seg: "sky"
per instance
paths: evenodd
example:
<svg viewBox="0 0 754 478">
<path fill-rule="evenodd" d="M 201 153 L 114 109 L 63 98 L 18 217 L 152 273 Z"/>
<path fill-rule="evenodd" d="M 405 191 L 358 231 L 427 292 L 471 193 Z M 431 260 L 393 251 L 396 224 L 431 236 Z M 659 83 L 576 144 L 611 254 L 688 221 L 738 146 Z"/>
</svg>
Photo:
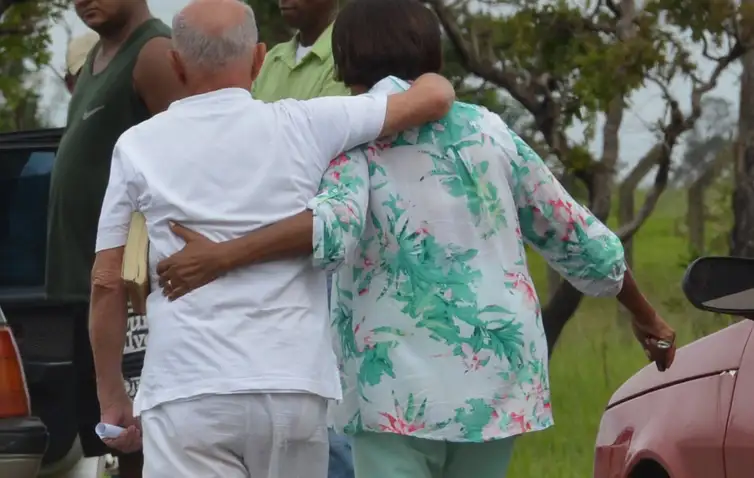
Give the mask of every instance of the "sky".
<svg viewBox="0 0 754 478">
<path fill-rule="evenodd" d="M 635 162 L 654 145 L 654 134 L 647 128 L 662 116 L 665 103 L 657 89 L 645 88 L 635 93 L 631 99 L 631 110 L 625 117 L 621 131 L 621 160 L 628 164 Z M 87 29 L 72 11 L 68 11 L 60 23 L 52 29 L 52 66 L 62 72 L 65 61 L 65 51 L 69 40 L 67 31 L 69 27 L 74 37 L 86 33 Z M 53 126 L 64 126 L 68 97 L 60 82 L 50 70 L 46 75 L 44 83 L 43 102 L 48 108 Z M 731 68 L 724 74 L 714 94 L 727 99 L 735 104 L 738 100 L 739 93 L 738 80 L 739 68 Z M 153 15 L 170 24 L 174 14 L 190 2 L 188 0 L 148 0 Z M 690 88 L 690 84 L 678 83 L 672 90 L 679 100 L 681 105 L 688 107 Z M 598 135 L 591 147 L 595 154 L 599 154 L 601 150 L 601 139 Z M 580 135 L 580 128 L 576 127 L 568 135 L 577 139 Z"/>
</svg>

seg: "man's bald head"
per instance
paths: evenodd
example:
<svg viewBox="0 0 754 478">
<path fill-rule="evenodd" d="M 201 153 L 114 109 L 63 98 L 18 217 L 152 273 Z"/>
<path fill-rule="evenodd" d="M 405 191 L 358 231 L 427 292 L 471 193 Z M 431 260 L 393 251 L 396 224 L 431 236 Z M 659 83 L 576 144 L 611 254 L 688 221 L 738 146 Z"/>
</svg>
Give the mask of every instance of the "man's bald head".
<svg viewBox="0 0 754 478">
<path fill-rule="evenodd" d="M 245 61 L 252 62 L 258 38 L 258 34 L 254 14 L 251 8 L 238 0 L 194 0 L 173 18 L 173 40 L 175 49 L 187 66 L 198 67 L 207 71 L 214 71 L 225 68 L 231 64 Z"/>
</svg>

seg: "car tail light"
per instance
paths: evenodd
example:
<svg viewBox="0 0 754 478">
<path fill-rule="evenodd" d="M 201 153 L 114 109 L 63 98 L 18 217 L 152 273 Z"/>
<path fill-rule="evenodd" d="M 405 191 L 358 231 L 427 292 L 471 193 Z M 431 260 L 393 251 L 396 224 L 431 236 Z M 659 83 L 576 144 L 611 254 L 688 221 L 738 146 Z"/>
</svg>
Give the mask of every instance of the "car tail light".
<svg viewBox="0 0 754 478">
<path fill-rule="evenodd" d="M 0 325 L 0 418 L 20 416 L 28 416 L 30 412 L 30 407 L 28 393 L 19 354 L 10 328 Z"/>
</svg>

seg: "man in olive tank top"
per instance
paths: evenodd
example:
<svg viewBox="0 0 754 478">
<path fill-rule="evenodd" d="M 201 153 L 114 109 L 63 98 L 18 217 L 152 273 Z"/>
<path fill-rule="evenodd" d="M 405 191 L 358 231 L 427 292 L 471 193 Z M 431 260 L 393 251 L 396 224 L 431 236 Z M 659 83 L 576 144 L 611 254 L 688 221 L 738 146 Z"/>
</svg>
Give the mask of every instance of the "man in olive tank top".
<svg viewBox="0 0 754 478">
<path fill-rule="evenodd" d="M 48 297 L 80 306 L 75 330 L 74 359 L 77 375 L 77 410 L 80 438 L 85 456 L 99 456 L 111 452 L 94 433 L 94 427 L 100 421 L 127 427 L 135 424 L 133 416 L 120 416 L 124 402 L 131 403 L 126 388 L 136 388 L 141 370 L 146 329 L 143 317 L 129 317 L 130 330 L 117 331 L 124 336 L 129 332 L 122 369 L 95 371 L 88 331 L 88 303 L 99 213 L 109 177 L 112 151 L 119 136 L 131 127 L 166 109 L 169 104 L 180 96 L 181 87 L 167 61 L 170 44 L 170 28 L 150 15 L 146 0 L 74 0 L 75 11 L 85 24 L 101 36 L 79 74 L 68 111 L 67 128 L 60 144 L 51 180 L 46 282 Z M 119 458 L 121 477 L 141 477 L 142 457 L 136 444 Z M 107 355 L 111 350 L 94 350 L 94 354 Z M 114 338 L 115 343 L 123 343 L 123 336 Z"/>
</svg>

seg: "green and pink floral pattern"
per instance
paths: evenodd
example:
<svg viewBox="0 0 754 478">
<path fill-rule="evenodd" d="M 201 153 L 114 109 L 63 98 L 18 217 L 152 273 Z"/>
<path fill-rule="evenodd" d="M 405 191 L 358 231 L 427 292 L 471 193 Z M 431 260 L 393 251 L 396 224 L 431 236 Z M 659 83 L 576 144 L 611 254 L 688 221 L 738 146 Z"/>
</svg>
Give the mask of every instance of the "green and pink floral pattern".
<svg viewBox="0 0 754 478">
<path fill-rule="evenodd" d="M 620 289 L 625 268 L 621 241 L 562 188 L 537 154 L 493 113 L 479 107 L 458 102 L 444 120 L 376 142 L 337 158 L 323 181 L 322 194 L 313 204 L 324 204 L 336 196 L 344 211 L 315 213 L 315 265 L 331 269 L 343 259 L 334 277 L 331 306 L 332 329 L 345 397 L 332 411 L 338 429 L 350 434 L 367 431 L 412 435 L 423 438 L 463 442 L 482 442 L 544 429 L 553 424 L 545 340 L 539 302 L 526 263 L 524 243 L 528 243 L 578 289 L 589 295 L 615 295 Z M 408 88 L 406 83 L 390 78 L 378 83 L 373 92 L 392 93 Z"/>
</svg>

